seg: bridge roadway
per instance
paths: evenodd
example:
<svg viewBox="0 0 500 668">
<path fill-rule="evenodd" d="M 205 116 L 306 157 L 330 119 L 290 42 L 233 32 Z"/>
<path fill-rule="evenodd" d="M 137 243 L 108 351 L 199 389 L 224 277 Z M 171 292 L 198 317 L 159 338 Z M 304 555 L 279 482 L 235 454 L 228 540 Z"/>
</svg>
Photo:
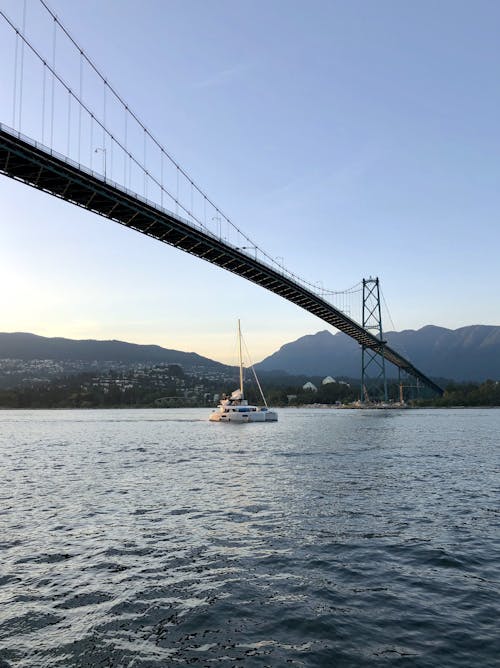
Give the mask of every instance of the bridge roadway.
<svg viewBox="0 0 500 668">
<path fill-rule="evenodd" d="M 151 237 L 192 254 L 257 284 L 303 308 L 351 337 L 360 344 L 384 355 L 388 361 L 419 380 L 438 394 L 442 394 L 443 390 L 405 358 L 325 300 L 281 272 L 254 258 L 176 215 L 103 178 L 62 156 L 0 124 L 0 173 L 110 219 Z"/>
</svg>

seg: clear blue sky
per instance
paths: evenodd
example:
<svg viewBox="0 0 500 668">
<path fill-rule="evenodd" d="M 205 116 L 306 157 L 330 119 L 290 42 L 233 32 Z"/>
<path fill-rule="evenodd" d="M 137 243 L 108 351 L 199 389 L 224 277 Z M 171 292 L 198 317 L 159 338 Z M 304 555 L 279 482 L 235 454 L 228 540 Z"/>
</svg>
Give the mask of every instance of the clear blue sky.
<svg viewBox="0 0 500 668">
<path fill-rule="evenodd" d="M 331 289 L 347 288 L 368 275 L 378 275 L 397 330 L 431 324 L 454 328 L 471 324 L 500 324 L 499 280 L 500 142 L 500 4 L 496 2 L 427 1 L 218 1 L 51 0 L 51 7 L 157 137 L 242 229 L 274 256 L 282 256 L 290 269 Z M 276 296 L 197 259 L 2 177 L 0 181 L 1 220 L 0 227 L 1 331 L 23 331 L 80 338 L 114 338 L 195 351 L 222 361 L 234 362 L 232 341 L 236 318 L 240 317 L 256 361 L 298 336 L 324 329 L 327 325 Z M 0 5 L 15 13 L 23 3 L 3 0 Z M 5 76 L 0 83 L 5 98 L 8 84 Z M 28 20 L 36 1 L 28 0 Z M 7 105 L 0 105 L 3 114 L 11 114 Z"/>
</svg>

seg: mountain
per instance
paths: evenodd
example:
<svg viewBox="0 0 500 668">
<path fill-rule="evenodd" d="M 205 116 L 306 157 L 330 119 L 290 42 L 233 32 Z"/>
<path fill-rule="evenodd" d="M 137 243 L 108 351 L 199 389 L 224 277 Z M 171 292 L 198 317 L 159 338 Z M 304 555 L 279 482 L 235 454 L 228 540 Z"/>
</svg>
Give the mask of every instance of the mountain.
<svg viewBox="0 0 500 668">
<path fill-rule="evenodd" d="M 296 375 L 304 374 L 312 376 L 324 376 L 329 375 L 355 377 L 360 375 L 360 347 L 353 339 L 342 333 L 333 334 L 325 330 L 312 335 L 307 335 L 284 345 L 276 352 L 266 358 L 255 367 L 260 371 L 275 371 L 279 370 Z"/>
<path fill-rule="evenodd" d="M 186 372 L 206 373 L 210 372 L 221 373 L 228 371 L 230 367 L 192 352 L 185 352 L 163 348 L 156 345 L 142 345 L 116 341 L 74 340 L 63 338 L 49 338 L 26 333 L 0 333 L 0 360 L 53 360 L 64 364 L 55 366 L 49 373 L 53 374 L 68 370 L 78 371 L 87 368 L 105 368 L 143 364 L 180 364 Z M 387 332 L 385 336 L 389 345 L 406 357 L 424 373 L 434 378 L 481 381 L 488 379 L 500 380 L 500 327 L 481 325 L 464 327 L 454 330 L 430 325 L 417 330 L 405 330 L 401 332 Z M 266 375 L 271 372 L 282 372 L 299 376 L 325 376 L 359 378 L 361 362 L 360 346 L 345 334 L 321 331 L 286 344 L 255 367 Z M 396 370 L 389 364 L 388 375 L 394 377 Z M 13 378 L 3 362 L 5 374 Z M 36 365 L 31 375 L 36 374 L 40 366 Z M 25 368 L 21 366 L 18 375 L 22 376 Z"/>
<path fill-rule="evenodd" d="M 401 332 L 386 332 L 385 337 L 389 345 L 411 361 L 418 368 L 427 375 L 434 378 L 445 378 L 460 381 L 480 381 L 488 379 L 500 379 L 500 327 L 496 326 L 476 325 L 464 327 L 455 330 L 429 325 L 417 330 L 405 330 Z M 281 347 L 278 351 L 263 360 L 256 368 L 263 371 L 281 370 L 293 374 L 323 375 L 355 377 L 360 376 L 361 357 L 359 344 L 341 332 L 334 334 L 327 331 L 322 331 L 315 334 L 302 337 Z M 393 366 L 389 364 L 388 375 L 395 375 Z"/>
<path fill-rule="evenodd" d="M 200 370 L 221 370 L 228 369 L 225 365 L 192 352 L 185 352 L 163 348 L 157 345 L 142 345 L 113 340 L 102 341 L 92 340 L 75 340 L 63 338 L 49 338 L 28 333 L 0 333 L 0 359 L 39 360 L 78 361 L 99 366 L 104 363 L 117 362 L 127 365 L 131 365 L 139 363 L 154 364 L 160 363 L 171 364 L 180 364 L 187 372 L 193 369 Z"/>
</svg>

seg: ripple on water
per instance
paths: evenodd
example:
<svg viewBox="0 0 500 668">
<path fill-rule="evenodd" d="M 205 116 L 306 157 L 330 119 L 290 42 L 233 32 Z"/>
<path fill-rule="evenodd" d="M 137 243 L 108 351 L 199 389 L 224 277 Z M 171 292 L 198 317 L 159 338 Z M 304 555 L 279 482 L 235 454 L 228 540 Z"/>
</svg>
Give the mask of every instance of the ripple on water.
<svg viewBox="0 0 500 668">
<path fill-rule="evenodd" d="M 401 664 L 426 667 L 496 667 L 500 650 L 497 623 L 500 613 L 498 577 L 497 445 L 500 411 L 477 411 L 481 421 L 470 421 L 471 411 L 365 412 L 289 410 L 271 430 L 215 428 L 205 420 L 205 411 L 3 411 L 0 415 L 0 518 L 2 561 L 0 576 L 0 661 L 21 668 L 67 668 L 105 666 L 140 668 L 183 665 L 349 667 Z M 481 423 L 481 439 L 474 436 Z"/>
</svg>

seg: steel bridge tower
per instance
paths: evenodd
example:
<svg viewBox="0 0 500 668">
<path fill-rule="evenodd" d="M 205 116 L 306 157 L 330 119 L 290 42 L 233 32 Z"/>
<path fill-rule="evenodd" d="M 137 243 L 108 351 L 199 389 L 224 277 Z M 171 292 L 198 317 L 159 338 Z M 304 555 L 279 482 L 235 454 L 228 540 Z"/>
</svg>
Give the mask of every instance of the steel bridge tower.
<svg viewBox="0 0 500 668">
<path fill-rule="evenodd" d="M 371 277 L 363 280 L 362 326 L 380 340 L 380 347 L 372 348 L 362 345 L 361 401 L 364 402 L 383 399 L 384 401 L 388 400 L 384 349 L 386 343 L 383 338 L 379 283 L 379 279 Z"/>
</svg>

